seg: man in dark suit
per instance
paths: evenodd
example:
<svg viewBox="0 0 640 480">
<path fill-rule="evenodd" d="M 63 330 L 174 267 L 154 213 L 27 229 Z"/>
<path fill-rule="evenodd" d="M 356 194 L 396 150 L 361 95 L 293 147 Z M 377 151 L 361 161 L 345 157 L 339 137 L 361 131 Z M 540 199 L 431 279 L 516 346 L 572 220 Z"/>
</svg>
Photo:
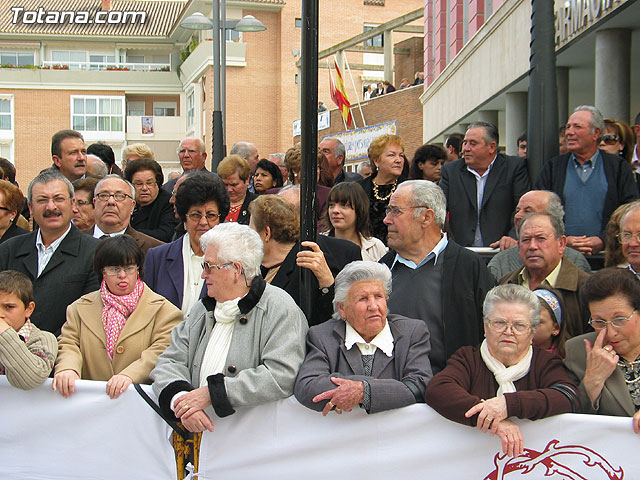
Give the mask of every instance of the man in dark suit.
<svg viewBox="0 0 640 480">
<path fill-rule="evenodd" d="M 470 125 L 465 135 L 462 150 L 463 158 L 445 164 L 442 168 L 440 185 L 446 196 L 449 215 L 449 224 L 453 237 L 457 243 L 463 246 L 487 246 L 508 234 L 512 227 L 512 217 L 519 198 L 531 188 L 526 165 L 523 159 L 497 153 L 498 139 L 498 130 L 494 125 L 484 122 L 478 122 Z"/>
<path fill-rule="evenodd" d="M 324 185 L 330 187 L 336 184 L 347 181 L 357 181 L 363 179 L 360 175 L 353 172 L 344 171 L 344 164 L 346 157 L 346 150 L 343 143 L 338 138 L 325 138 L 318 144 L 318 152 L 323 155 L 325 160 L 324 167 L 328 169 L 330 174 L 326 177 L 333 180 L 331 185 Z"/>
<path fill-rule="evenodd" d="M 380 261 L 391 268 L 393 287 L 388 303 L 389 312 L 425 321 L 429 329 L 431 344 L 430 362 L 434 374 L 443 369 L 448 358 L 461 346 L 477 345 L 481 342 L 483 334 L 482 304 L 487 291 L 495 285 L 495 281 L 480 256 L 448 239 L 442 230 L 446 215 L 446 200 L 440 187 L 426 180 L 411 180 L 400 184 L 390 199 L 385 223 L 388 227 L 388 243 L 391 250 Z"/>
<path fill-rule="evenodd" d="M 0 245 L 0 270 L 16 270 L 28 276 L 33 283 L 36 308 L 30 319 L 37 327 L 57 335 L 66 320 L 66 307 L 84 294 L 97 290 L 99 286 L 98 279 L 93 269 L 93 255 L 98 241 L 81 233 L 72 223 L 74 201 L 72 184 L 57 170 L 49 169 L 42 172 L 29 184 L 27 196 L 31 212 L 36 222 L 40 227 L 38 231 L 12 238 Z"/>
<path fill-rule="evenodd" d="M 94 199 L 96 223 L 94 227 L 83 232 L 99 239 L 109 236 L 127 234 L 134 238 L 144 254 L 151 248 L 164 244 L 165 243 L 135 230 L 129 224 L 132 212 L 135 206 L 135 189 L 133 185 L 115 174 L 110 174 L 105 177 L 96 185 Z"/>
<path fill-rule="evenodd" d="M 584 105 L 576 108 L 566 124 L 565 135 L 569 152 L 553 158 L 544 165 L 535 185 L 536 189 L 553 191 L 562 199 L 565 210 L 565 222 L 567 238 L 567 245 L 586 255 L 596 253 L 603 249 L 606 235 L 606 227 L 611 215 L 618 206 L 635 200 L 638 196 L 638 191 L 630 165 L 623 158 L 604 152 L 598 148 L 601 135 L 604 131 L 604 122 L 602 114 L 593 106 Z"/>
</svg>

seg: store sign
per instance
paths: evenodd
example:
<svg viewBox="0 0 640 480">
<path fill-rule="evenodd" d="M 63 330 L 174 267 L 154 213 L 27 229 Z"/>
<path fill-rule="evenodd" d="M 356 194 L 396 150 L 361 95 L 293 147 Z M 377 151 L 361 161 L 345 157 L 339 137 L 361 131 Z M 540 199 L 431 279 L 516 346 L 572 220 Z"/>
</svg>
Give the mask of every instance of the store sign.
<svg viewBox="0 0 640 480">
<path fill-rule="evenodd" d="M 555 5 L 556 9 L 555 20 L 555 43 L 557 48 L 561 46 L 576 35 L 597 22 L 612 11 L 629 0 L 556 0 Z"/>
</svg>

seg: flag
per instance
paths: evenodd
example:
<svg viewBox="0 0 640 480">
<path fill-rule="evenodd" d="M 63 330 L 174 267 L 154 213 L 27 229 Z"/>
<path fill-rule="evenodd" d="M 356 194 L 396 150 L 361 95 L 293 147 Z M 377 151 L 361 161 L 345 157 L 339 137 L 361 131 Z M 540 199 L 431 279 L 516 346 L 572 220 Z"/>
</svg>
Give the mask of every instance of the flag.
<svg viewBox="0 0 640 480">
<path fill-rule="evenodd" d="M 332 75 L 330 71 L 330 94 L 333 101 L 341 111 L 344 121 L 349 129 L 353 124 L 353 119 L 351 113 L 351 105 L 347 96 L 346 90 L 340 70 L 334 59 L 334 63 L 337 75 L 337 88 L 334 84 Z"/>
</svg>

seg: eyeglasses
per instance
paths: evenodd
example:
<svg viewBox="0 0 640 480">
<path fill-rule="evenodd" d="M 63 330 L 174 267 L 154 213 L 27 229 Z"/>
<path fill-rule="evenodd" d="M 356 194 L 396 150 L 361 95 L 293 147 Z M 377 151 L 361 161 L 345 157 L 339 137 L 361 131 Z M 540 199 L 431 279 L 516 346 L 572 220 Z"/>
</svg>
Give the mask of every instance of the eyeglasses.
<svg viewBox="0 0 640 480">
<path fill-rule="evenodd" d="M 510 323 L 504 320 L 498 319 L 489 319 L 488 322 L 489 327 L 496 333 L 502 333 L 506 331 L 509 326 L 512 332 L 517 335 L 522 335 L 528 333 L 531 329 L 531 325 L 522 322 L 518 322 Z"/>
<path fill-rule="evenodd" d="M 9 211 L 11 211 L 9 208 L 0 206 L 0 210 Z"/>
<path fill-rule="evenodd" d="M 111 197 L 114 197 L 115 201 L 119 203 L 124 202 L 127 198 L 134 199 L 129 195 L 121 192 L 113 193 L 102 192 L 95 195 L 97 199 L 103 202 L 107 202 Z"/>
<path fill-rule="evenodd" d="M 145 187 L 145 186 L 149 189 L 150 189 L 154 188 L 157 184 L 157 182 L 153 181 L 149 182 L 143 183 L 138 182 L 134 182 L 133 184 L 136 189 L 141 189 Z"/>
<path fill-rule="evenodd" d="M 205 219 L 209 222 L 216 220 L 220 217 L 219 213 L 211 212 L 207 212 L 207 213 L 203 215 L 202 213 L 198 212 L 191 212 L 186 215 L 188 218 L 195 222 L 200 222 L 203 216 L 207 218 Z"/>
<path fill-rule="evenodd" d="M 94 204 L 90 201 L 87 201 L 76 199 L 76 204 L 81 207 L 88 206 L 88 205 L 92 205 Z"/>
<path fill-rule="evenodd" d="M 602 142 L 603 142 L 608 145 L 614 145 L 614 144 L 619 142 L 620 140 L 618 136 L 614 134 L 607 134 L 602 137 Z"/>
<path fill-rule="evenodd" d="M 628 232 L 622 232 L 617 235 L 617 237 L 621 244 L 628 244 L 634 239 L 638 242 L 640 242 L 640 232 L 634 232 L 636 233 Z"/>
<path fill-rule="evenodd" d="M 34 202 L 38 205 L 43 206 L 47 205 L 52 200 L 54 204 L 59 205 L 63 204 L 71 198 L 63 195 L 58 195 L 54 197 L 37 197 Z"/>
<path fill-rule="evenodd" d="M 213 264 L 206 261 L 202 263 L 202 267 L 205 274 L 209 274 L 214 267 L 217 270 L 221 270 L 227 268 L 232 265 L 233 265 L 233 262 L 230 262 L 222 264 Z"/>
<path fill-rule="evenodd" d="M 602 330 L 610 325 L 616 328 L 624 328 L 636 311 L 634 309 L 628 317 L 620 316 L 615 316 L 612 320 L 608 321 L 602 319 L 596 318 L 590 318 L 588 323 L 596 330 Z"/>
<path fill-rule="evenodd" d="M 182 149 L 178 150 L 178 155 L 184 155 L 188 152 L 191 156 L 192 155 L 197 153 L 197 150 L 191 149 Z"/>
<path fill-rule="evenodd" d="M 393 205 L 392 205 L 385 207 L 385 215 L 387 215 L 391 214 L 391 216 L 396 217 L 402 214 L 404 210 L 408 209 L 423 208 L 430 208 L 422 205 L 418 206 L 411 206 L 401 207 Z"/>
<path fill-rule="evenodd" d="M 103 268 L 103 273 L 110 276 L 115 276 L 120 274 L 123 270 L 125 274 L 132 274 L 138 271 L 138 265 L 129 265 L 124 267 L 116 266 L 108 266 Z"/>
</svg>

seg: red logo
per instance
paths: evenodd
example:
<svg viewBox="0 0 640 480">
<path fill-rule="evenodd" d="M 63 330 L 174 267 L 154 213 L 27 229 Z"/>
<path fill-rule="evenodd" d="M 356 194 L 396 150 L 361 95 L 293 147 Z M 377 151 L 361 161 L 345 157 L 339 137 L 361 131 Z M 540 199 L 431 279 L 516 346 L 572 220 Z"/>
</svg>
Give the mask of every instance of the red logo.
<svg viewBox="0 0 640 480">
<path fill-rule="evenodd" d="M 558 479 L 567 480 L 621 480 L 625 477 L 622 467 L 614 468 L 606 459 L 596 452 L 588 448 L 578 445 L 559 446 L 559 440 L 551 440 L 542 452 L 529 449 L 525 449 L 524 454 L 517 457 L 508 457 L 499 453 L 495 455 L 494 460 L 495 470 L 485 477 L 484 480 L 495 480 L 510 479 L 514 477 L 530 476 L 530 478 Z"/>
</svg>

